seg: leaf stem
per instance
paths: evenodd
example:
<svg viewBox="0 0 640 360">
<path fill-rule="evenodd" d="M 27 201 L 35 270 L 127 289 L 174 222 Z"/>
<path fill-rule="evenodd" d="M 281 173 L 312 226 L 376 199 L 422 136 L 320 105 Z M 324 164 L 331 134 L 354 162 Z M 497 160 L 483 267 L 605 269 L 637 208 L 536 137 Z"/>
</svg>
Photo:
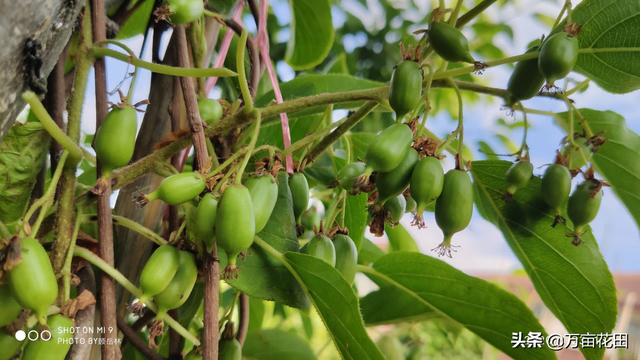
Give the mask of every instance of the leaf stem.
<svg viewBox="0 0 640 360">
<path fill-rule="evenodd" d="M 142 292 L 121 273 L 116 269 L 110 266 L 95 254 L 89 250 L 81 247 L 75 247 L 74 252 L 74 256 L 81 257 L 97 267 L 112 278 L 133 295 L 138 298 L 142 297 Z M 200 341 L 186 329 L 180 325 L 177 321 L 169 316 L 168 316 L 163 319 L 165 323 L 177 332 L 184 338 L 197 346 L 200 346 Z M 148 300 L 145 304 L 153 311 L 157 313 L 159 308 L 152 301 Z"/>
<path fill-rule="evenodd" d="M 462 6 L 463 0 L 458 0 L 452 14 L 451 15 L 448 21 L 449 24 L 451 25 L 455 25 L 456 21 Z"/>
<path fill-rule="evenodd" d="M 99 47 L 92 47 L 90 50 L 92 56 L 96 58 L 106 56 L 134 65 L 134 66 L 146 69 L 155 73 L 175 76 L 188 77 L 232 77 L 238 75 L 234 72 L 225 68 L 183 68 L 170 66 L 148 62 L 119 52 L 111 49 Z"/>
<path fill-rule="evenodd" d="M 134 231 L 150 240 L 159 245 L 167 244 L 166 240 L 151 230 L 136 222 L 121 216 L 115 215 L 115 213 L 112 217 L 114 223 Z M 97 220 L 97 215 L 93 214 L 84 214 L 82 217 L 82 222 L 88 222 Z"/>
<path fill-rule="evenodd" d="M 30 105 L 31 110 L 36 116 L 45 129 L 62 147 L 68 151 L 69 155 L 69 161 L 68 165 L 72 166 L 78 164 L 83 157 L 83 153 L 80 147 L 66 134 L 62 130 L 55 122 L 48 113 L 38 98 L 36 94 L 31 91 L 27 91 L 22 94 L 22 98 Z"/>
<path fill-rule="evenodd" d="M 569 90 L 564 93 L 565 96 L 569 96 L 579 91 L 585 87 L 589 84 L 591 80 L 588 78 L 583 81 L 579 83 L 573 88 Z"/>
<path fill-rule="evenodd" d="M 41 208 L 38 220 L 31 229 L 32 234 L 37 234 L 41 221 L 42 216 L 42 219 L 53 201 L 53 197 L 55 194 L 58 182 L 61 176 L 62 170 L 70 152 L 64 150 L 61 155 L 58 163 L 59 165 L 56 169 L 51 179 L 46 192 L 43 196 L 32 204 L 26 214 L 24 215 L 23 220 L 24 224 L 28 224 L 31 217 L 40 206 Z"/>
<path fill-rule="evenodd" d="M 248 31 L 243 28 L 241 37 L 237 45 L 236 62 L 236 67 L 238 74 L 238 78 L 243 98 L 245 105 L 245 111 L 249 112 L 253 110 L 253 100 L 248 86 L 244 63 L 245 53 L 245 49 L 247 41 L 248 35 Z"/>
<path fill-rule="evenodd" d="M 63 277 L 64 291 L 64 304 L 70 299 L 70 292 L 71 268 L 73 256 L 73 251 L 74 251 L 80 227 L 82 216 L 81 211 L 77 211 L 72 238 L 71 237 L 71 241 L 63 269 L 62 273 Z"/>
<path fill-rule="evenodd" d="M 241 166 L 235 179 L 235 184 L 240 186 L 243 174 L 246 167 L 248 163 L 249 159 L 252 155 L 259 135 L 261 120 L 261 116 L 259 110 L 254 109 L 256 121 L 255 122 L 255 130 L 253 136 L 249 145 L 246 152 L 245 157 Z"/>
<path fill-rule="evenodd" d="M 255 243 L 262 248 L 271 255 L 286 265 L 288 265 L 288 263 L 284 258 L 283 254 L 281 253 L 266 242 L 257 235 L 254 235 L 254 243 Z"/>
</svg>

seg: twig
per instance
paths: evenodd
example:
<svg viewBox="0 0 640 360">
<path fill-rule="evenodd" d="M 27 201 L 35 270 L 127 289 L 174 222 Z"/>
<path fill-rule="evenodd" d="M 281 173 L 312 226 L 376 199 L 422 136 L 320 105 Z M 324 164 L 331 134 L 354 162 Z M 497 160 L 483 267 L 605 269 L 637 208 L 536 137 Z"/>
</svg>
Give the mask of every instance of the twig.
<svg viewBox="0 0 640 360">
<path fill-rule="evenodd" d="M 204 350 L 203 359 L 208 360 L 212 360 L 217 359 L 218 353 L 218 329 L 217 325 L 219 285 L 219 266 L 217 260 L 217 248 L 213 246 L 213 250 L 211 254 L 205 252 L 203 269 L 205 283 L 204 306 L 204 327 L 203 336 Z M 198 108 L 194 85 L 190 78 L 181 77 L 181 83 L 185 104 L 187 111 L 187 118 L 190 124 L 194 146 L 198 169 L 204 169 L 208 156 L 204 134 Z M 179 26 L 174 29 L 177 35 L 178 58 L 179 66 L 185 68 L 190 67 L 186 36 L 183 26 Z"/>
<path fill-rule="evenodd" d="M 351 114 L 345 122 L 328 135 L 326 136 L 313 148 L 309 152 L 308 158 L 312 161 L 325 151 L 330 146 L 349 130 L 364 118 L 368 114 L 375 109 L 378 105 L 377 103 L 370 101 L 361 106 L 358 110 Z"/>
<path fill-rule="evenodd" d="M 248 330 L 250 309 L 249 297 L 244 293 L 240 293 L 239 301 L 238 305 L 239 313 L 238 329 L 237 330 L 236 338 L 243 346 L 246 338 Z"/>
<path fill-rule="evenodd" d="M 186 109 L 187 117 L 191 130 L 197 164 L 197 169 L 204 169 L 208 158 L 208 152 L 203 131 L 203 127 L 199 112 L 195 87 L 191 78 L 181 76 L 180 81 Z M 187 43 L 186 33 L 183 26 L 177 26 L 174 30 L 177 36 L 177 40 L 176 44 L 177 48 L 178 62 L 179 66 L 183 68 L 190 68 L 189 53 Z"/>
<path fill-rule="evenodd" d="M 119 52 L 112 49 L 97 47 L 91 48 L 91 54 L 96 58 L 107 56 L 133 65 L 137 67 L 143 68 L 156 73 L 161 74 L 176 76 L 203 77 L 217 76 L 218 77 L 232 77 L 238 75 L 234 72 L 225 68 L 208 68 L 204 69 L 192 68 L 182 68 L 148 62 Z"/>
<path fill-rule="evenodd" d="M 126 321 L 119 316 L 117 316 L 117 326 L 123 334 L 126 339 L 143 355 L 148 359 L 153 360 L 165 360 L 167 359 L 157 353 L 146 344 L 127 323 Z"/>
</svg>

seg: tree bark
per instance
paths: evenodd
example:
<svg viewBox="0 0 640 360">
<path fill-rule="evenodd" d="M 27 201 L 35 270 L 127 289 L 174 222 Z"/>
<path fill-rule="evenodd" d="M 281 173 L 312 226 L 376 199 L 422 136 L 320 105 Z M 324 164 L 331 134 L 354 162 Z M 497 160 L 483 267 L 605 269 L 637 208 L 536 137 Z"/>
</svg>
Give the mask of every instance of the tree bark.
<svg viewBox="0 0 640 360">
<path fill-rule="evenodd" d="M 79 13 L 84 4 L 82 0 L 17 1 L 16 1 L 0 0 L 0 7 L 3 11 L 0 27 L 0 38 L 2 42 L 0 49 L 0 141 L 14 122 L 19 112 L 24 108 L 25 104 L 21 97 L 22 92 L 30 88 L 25 75 L 24 49 L 28 39 L 37 40 L 42 48 L 36 54 L 42 59 L 42 65 L 39 71 L 41 79 L 46 79 L 56 63 L 60 54 L 66 46 Z"/>
</svg>

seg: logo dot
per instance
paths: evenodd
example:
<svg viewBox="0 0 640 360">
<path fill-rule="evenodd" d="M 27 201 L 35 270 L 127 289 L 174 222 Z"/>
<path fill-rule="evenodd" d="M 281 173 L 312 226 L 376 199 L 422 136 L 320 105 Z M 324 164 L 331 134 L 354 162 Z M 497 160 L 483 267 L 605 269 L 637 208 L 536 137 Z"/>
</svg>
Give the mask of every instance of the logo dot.
<svg viewBox="0 0 640 360">
<path fill-rule="evenodd" d="M 22 330 L 18 330 L 15 334 L 15 338 L 19 341 L 23 341 L 26 337 L 26 333 Z"/>
</svg>

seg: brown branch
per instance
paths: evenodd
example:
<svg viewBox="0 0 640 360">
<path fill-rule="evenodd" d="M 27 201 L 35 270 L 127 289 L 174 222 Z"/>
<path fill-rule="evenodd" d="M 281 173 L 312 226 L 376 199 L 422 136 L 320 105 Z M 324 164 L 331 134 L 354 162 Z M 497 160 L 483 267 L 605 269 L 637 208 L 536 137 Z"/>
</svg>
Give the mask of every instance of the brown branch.
<svg viewBox="0 0 640 360">
<path fill-rule="evenodd" d="M 245 293 L 241 293 L 239 299 L 239 304 L 238 302 L 239 310 L 239 315 L 238 328 L 236 338 L 243 346 L 246 339 L 249 324 L 250 308 L 249 297 Z"/>
<path fill-rule="evenodd" d="M 111 187 L 109 182 L 103 193 L 98 196 L 97 212 L 98 216 L 98 235 L 99 255 L 109 266 L 114 266 L 113 229 L 110 203 Z M 116 292 L 114 280 L 104 273 L 100 275 L 100 306 L 101 326 L 114 329 L 117 327 L 116 316 Z M 96 133 L 106 117 L 108 111 L 107 100 L 105 58 L 97 58 L 94 64 L 95 84 Z M 103 0 L 91 0 L 93 40 L 97 42 L 106 40 L 105 9 Z M 103 360 L 118 360 L 121 356 L 117 342 L 117 331 L 107 332 L 103 332 L 104 343 L 101 347 Z M 98 159 L 97 170 L 99 176 L 101 176 L 102 167 Z"/>
<path fill-rule="evenodd" d="M 91 350 L 93 346 L 87 339 L 93 336 L 87 332 L 80 332 L 75 335 L 77 340 L 83 337 L 84 341 L 74 341 L 68 357 L 69 360 L 84 360 L 90 358 Z M 93 269 L 90 265 L 86 265 L 77 272 L 80 282 L 78 286 L 78 292 L 79 294 L 86 290 L 92 293 L 95 298 L 96 292 L 96 284 Z M 75 317 L 75 327 L 82 329 L 90 329 L 95 327 L 94 323 L 95 313 L 95 305 L 90 305 L 90 306 L 78 312 Z"/>
<path fill-rule="evenodd" d="M 216 246 L 210 255 L 205 250 L 203 268 L 205 285 L 204 296 L 204 308 L 203 355 L 203 360 L 214 360 L 218 358 L 218 330 L 219 284 L 220 274 Z M 194 84 L 191 78 L 180 77 L 180 80 L 189 124 L 194 146 L 197 169 L 204 169 L 208 158 L 208 153 L 205 140 L 202 122 L 200 118 Z M 177 37 L 178 61 L 180 67 L 185 68 L 190 67 L 189 56 L 185 31 L 183 26 L 178 26 L 173 30 Z"/>
<path fill-rule="evenodd" d="M 167 359 L 157 353 L 146 344 L 128 324 L 126 321 L 119 316 L 116 317 L 117 322 L 117 326 L 119 330 L 123 333 L 124 337 L 144 356 L 148 359 L 153 360 L 165 360 Z"/>
<path fill-rule="evenodd" d="M 177 131 L 181 126 L 181 120 L 180 81 L 177 77 L 173 77 L 173 89 L 172 100 L 168 110 L 171 118 L 171 131 Z M 169 328 L 169 358 L 171 359 L 175 358 L 182 359 L 181 354 L 181 337 L 173 328 Z M 165 237 L 166 241 L 170 239 L 171 234 L 179 229 L 179 211 L 178 206 L 167 206 L 168 210 L 168 230 Z M 181 158 L 179 153 L 171 157 L 171 164 L 179 171 L 181 171 L 180 166 Z M 168 314 L 175 319 L 177 319 L 178 313 L 178 309 L 170 310 Z"/>
<path fill-rule="evenodd" d="M 191 134 L 194 146 L 196 161 L 194 161 L 194 167 L 200 170 L 204 169 L 208 158 L 208 153 L 203 130 L 203 124 L 199 112 L 194 84 L 192 79 L 187 77 L 181 77 L 180 80 L 186 109 L 187 117 L 191 131 Z M 183 26 L 178 26 L 174 28 L 177 38 L 176 47 L 177 45 L 178 63 L 181 68 L 190 68 L 189 52 L 187 44 L 186 32 Z"/>
</svg>

